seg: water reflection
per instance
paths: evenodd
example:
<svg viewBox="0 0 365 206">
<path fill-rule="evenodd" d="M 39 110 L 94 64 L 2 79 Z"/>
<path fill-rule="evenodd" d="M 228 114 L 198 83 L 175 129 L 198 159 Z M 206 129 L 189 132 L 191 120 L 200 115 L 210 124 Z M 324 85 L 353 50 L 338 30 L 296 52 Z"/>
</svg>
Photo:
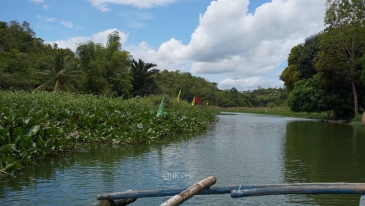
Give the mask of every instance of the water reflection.
<svg viewBox="0 0 365 206">
<path fill-rule="evenodd" d="M 350 126 L 326 123 L 310 120 L 248 114 L 237 114 L 235 115 L 219 115 L 219 121 L 213 124 L 205 134 L 197 134 L 194 138 L 181 137 L 164 141 L 154 145 L 132 146 L 120 146 L 90 145 L 89 152 L 68 154 L 64 156 L 51 158 L 37 165 L 18 171 L 15 175 L 19 178 L 0 177 L 0 202 L 21 205 L 31 204 L 36 205 L 88 205 L 96 202 L 97 194 L 122 191 L 130 189 L 140 190 L 151 189 L 185 188 L 211 175 L 217 176 L 217 185 L 301 182 L 330 182 L 334 181 L 365 182 L 364 175 L 365 147 L 364 132 L 363 128 L 356 129 Z M 255 197 L 232 199 L 228 195 L 196 196 L 187 201 L 184 205 L 316 205 L 328 205 L 328 198 L 317 196 L 281 196 Z M 145 198 L 139 199 L 130 205 L 159 205 L 170 197 L 162 198 Z M 341 205 L 350 199 L 340 197 Z M 356 197 L 349 200 L 358 203 L 360 197 Z"/>
<path fill-rule="evenodd" d="M 287 123 L 285 150 L 285 172 L 284 174 L 286 182 L 365 182 L 365 131 L 363 127 L 356 127 L 340 124 L 334 124 L 322 122 L 311 122 L 295 121 Z M 318 204 L 323 205 L 357 205 L 361 195 L 320 195 L 313 197 Z"/>
</svg>

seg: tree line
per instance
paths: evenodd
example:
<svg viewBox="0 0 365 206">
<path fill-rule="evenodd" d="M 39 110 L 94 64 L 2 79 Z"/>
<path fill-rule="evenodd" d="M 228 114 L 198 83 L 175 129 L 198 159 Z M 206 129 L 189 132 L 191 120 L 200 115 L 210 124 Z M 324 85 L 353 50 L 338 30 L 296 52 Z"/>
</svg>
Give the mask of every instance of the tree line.
<svg viewBox="0 0 365 206">
<path fill-rule="evenodd" d="M 326 12 L 324 20 L 326 27 L 323 31 L 307 38 L 303 44 L 296 45 L 292 48 L 288 58 L 288 65 L 280 76 L 289 94 L 287 102 L 291 110 L 297 112 L 320 112 L 327 111 L 335 114 L 337 118 L 346 118 L 355 116 L 365 109 L 365 5 L 365 0 L 326 0 Z"/>
<path fill-rule="evenodd" d="M 135 60 L 129 52 L 122 49 L 118 30 L 109 34 L 106 45 L 89 41 L 79 44 L 75 52 L 67 48 L 60 48 L 55 44 L 48 44 L 36 36 L 35 32 L 31 29 L 29 23 L 25 21 L 21 24 L 17 21 L 5 22 L 0 22 L 0 90 L 35 92 L 39 90 L 43 90 L 56 92 L 60 91 L 75 92 L 87 94 L 101 95 L 109 97 L 120 97 L 127 99 L 137 96 L 166 95 L 175 98 L 181 89 L 182 90 L 180 98 L 191 102 L 194 96 L 198 96 L 205 103 L 222 107 L 241 107 L 278 106 L 285 102 L 287 95 L 284 88 L 272 88 L 264 89 L 260 87 L 256 90 L 248 91 L 239 91 L 234 87 L 230 89 L 220 90 L 217 83 L 208 81 L 203 78 L 194 76 L 187 72 L 159 70 L 156 64 L 145 62 L 141 59 Z"/>
</svg>

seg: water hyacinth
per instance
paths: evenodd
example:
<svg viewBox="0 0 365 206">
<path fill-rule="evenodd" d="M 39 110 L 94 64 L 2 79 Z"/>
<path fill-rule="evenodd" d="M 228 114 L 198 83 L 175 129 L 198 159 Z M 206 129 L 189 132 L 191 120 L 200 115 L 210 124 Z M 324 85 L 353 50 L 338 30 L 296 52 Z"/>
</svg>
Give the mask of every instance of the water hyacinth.
<svg viewBox="0 0 365 206">
<path fill-rule="evenodd" d="M 81 143 L 101 142 L 123 144 L 151 143 L 162 138 L 166 138 L 180 134 L 190 134 L 207 129 L 209 123 L 215 120 L 215 113 L 206 109 L 184 108 L 178 108 L 168 105 L 168 97 L 166 103 L 166 110 L 163 116 L 157 117 L 156 112 L 158 107 L 152 98 L 136 98 L 125 100 L 118 98 L 109 98 L 100 96 L 59 93 L 37 92 L 33 94 L 20 92 L 15 93 L 0 91 L 0 174 L 7 174 L 22 165 L 32 163 L 48 155 L 76 150 Z"/>
</svg>

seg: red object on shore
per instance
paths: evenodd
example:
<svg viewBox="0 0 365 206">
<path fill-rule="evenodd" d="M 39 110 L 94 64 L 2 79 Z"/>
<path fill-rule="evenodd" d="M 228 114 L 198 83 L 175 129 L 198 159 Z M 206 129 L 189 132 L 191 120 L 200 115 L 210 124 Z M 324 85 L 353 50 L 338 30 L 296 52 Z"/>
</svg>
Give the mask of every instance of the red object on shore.
<svg viewBox="0 0 365 206">
<path fill-rule="evenodd" d="M 197 95 L 195 98 L 195 103 L 197 104 L 201 104 L 201 102 L 199 98 L 198 97 Z"/>
</svg>

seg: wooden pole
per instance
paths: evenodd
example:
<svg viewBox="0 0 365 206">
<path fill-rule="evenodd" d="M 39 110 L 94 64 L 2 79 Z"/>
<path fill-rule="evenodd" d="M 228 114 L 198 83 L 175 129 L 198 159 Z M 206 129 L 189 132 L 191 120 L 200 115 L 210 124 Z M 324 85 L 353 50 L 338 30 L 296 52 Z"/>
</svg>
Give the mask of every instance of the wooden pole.
<svg viewBox="0 0 365 206">
<path fill-rule="evenodd" d="M 360 186 L 356 186 L 352 185 L 348 186 L 322 186 L 314 185 L 312 186 L 293 186 L 275 187 L 257 188 L 253 189 L 239 190 L 231 190 L 231 197 L 234 198 L 253 196 L 275 195 L 298 194 L 365 194 L 365 185 Z"/>
<path fill-rule="evenodd" d="M 213 176 L 211 176 L 195 184 L 181 193 L 174 196 L 160 205 L 161 206 L 174 206 L 178 205 L 182 203 L 196 194 L 205 188 L 209 188 L 212 185 L 216 183 L 216 178 Z"/>
</svg>

